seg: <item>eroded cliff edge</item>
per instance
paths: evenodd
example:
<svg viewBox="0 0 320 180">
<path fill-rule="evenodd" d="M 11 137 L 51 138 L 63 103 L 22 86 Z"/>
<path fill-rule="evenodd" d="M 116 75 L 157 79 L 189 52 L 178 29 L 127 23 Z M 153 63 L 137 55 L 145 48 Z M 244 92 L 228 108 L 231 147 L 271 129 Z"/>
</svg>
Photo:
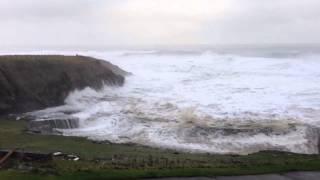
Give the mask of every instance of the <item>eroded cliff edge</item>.
<svg viewBox="0 0 320 180">
<path fill-rule="evenodd" d="M 53 106 L 62 105 L 70 92 L 76 89 L 82 89 L 86 87 L 91 87 L 95 89 L 100 89 L 105 84 L 113 86 L 121 86 L 124 84 L 126 72 L 118 67 L 106 61 L 100 60 L 94 58 L 82 56 L 41 55 L 12 55 L 8 56 L 0 56 L 0 116 L 15 113 L 21 113 L 40 109 Z"/>
</svg>

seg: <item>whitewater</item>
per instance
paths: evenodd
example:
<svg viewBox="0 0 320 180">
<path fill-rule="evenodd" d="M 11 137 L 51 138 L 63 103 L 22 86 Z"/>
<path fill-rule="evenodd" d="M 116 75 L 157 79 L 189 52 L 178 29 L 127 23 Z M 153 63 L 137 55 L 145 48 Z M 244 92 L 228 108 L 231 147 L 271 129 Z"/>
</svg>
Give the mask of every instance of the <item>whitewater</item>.
<svg viewBox="0 0 320 180">
<path fill-rule="evenodd" d="M 302 54 L 291 56 L 277 56 L 269 55 L 261 56 L 226 53 L 216 53 L 212 51 L 191 52 L 165 51 L 97 51 L 67 52 L 49 52 L 43 51 L 36 54 L 58 54 L 71 55 L 80 54 L 106 60 L 131 73 L 126 79 L 125 85 L 121 87 L 113 87 L 105 86 L 102 90 L 96 91 L 89 88 L 72 92 L 65 101 L 65 105 L 31 113 L 38 120 L 53 119 L 70 117 L 79 119 L 80 127 L 76 129 L 59 129 L 66 136 L 81 136 L 97 141 L 109 141 L 113 143 L 132 143 L 149 146 L 191 152 L 201 152 L 221 154 L 247 154 L 265 150 L 277 150 L 308 154 L 316 154 L 319 150 L 320 104 L 320 54 Z"/>
</svg>

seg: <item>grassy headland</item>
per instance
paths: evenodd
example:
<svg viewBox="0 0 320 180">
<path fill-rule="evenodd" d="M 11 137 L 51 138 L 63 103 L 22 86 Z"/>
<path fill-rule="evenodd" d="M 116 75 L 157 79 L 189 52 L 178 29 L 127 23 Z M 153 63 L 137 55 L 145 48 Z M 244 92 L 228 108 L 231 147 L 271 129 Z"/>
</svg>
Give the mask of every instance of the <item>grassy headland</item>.
<svg viewBox="0 0 320 180">
<path fill-rule="evenodd" d="M 25 121 L 0 120 L 0 149 L 21 149 L 27 151 L 49 153 L 59 151 L 80 156 L 81 160 L 77 161 L 71 161 L 60 158 L 55 158 L 51 161 L 47 162 L 23 162 L 20 160 L 11 159 L 8 165 L 5 169 L 0 170 L 0 179 L 88 179 L 132 179 L 152 177 L 179 177 L 230 175 L 277 173 L 291 171 L 305 170 L 309 171 L 316 170 L 320 170 L 320 155 L 304 155 L 280 152 L 261 152 L 246 156 L 228 155 L 193 154 L 176 152 L 171 150 L 164 150 L 140 146 L 124 144 L 102 144 L 93 142 L 84 138 L 40 135 L 27 134 L 25 130 L 26 125 Z"/>
</svg>

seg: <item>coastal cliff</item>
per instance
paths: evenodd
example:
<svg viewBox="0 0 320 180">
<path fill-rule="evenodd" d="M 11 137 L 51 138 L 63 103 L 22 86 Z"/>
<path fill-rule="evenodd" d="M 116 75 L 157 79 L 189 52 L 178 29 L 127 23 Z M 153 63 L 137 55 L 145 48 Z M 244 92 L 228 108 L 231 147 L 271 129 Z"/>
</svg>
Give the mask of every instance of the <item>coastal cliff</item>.
<svg viewBox="0 0 320 180">
<path fill-rule="evenodd" d="M 120 86 L 124 84 L 125 79 L 124 77 L 127 73 L 116 66 L 108 62 L 89 57 L 81 56 L 42 55 L 14 55 L 10 56 L 0 56 L 0 115 L 7 115 L 13 113 L 21 113 L 40 109 L 53 106 L 62 105 L 70 92 L 76 89 L 82 89 L 86 87 L 90 87 L 95 89 L 99 89 L 105 84 L 112 86 Z"/>
</svg>

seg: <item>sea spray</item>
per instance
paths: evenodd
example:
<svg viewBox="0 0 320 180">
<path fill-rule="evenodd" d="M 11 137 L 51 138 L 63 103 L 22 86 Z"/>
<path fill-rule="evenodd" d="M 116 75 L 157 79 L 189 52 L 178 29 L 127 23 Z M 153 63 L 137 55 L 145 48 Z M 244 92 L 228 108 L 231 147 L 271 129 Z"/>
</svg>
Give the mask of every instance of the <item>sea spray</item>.
<svg viewBox="0 0 320 180">
<path fill-rule="evenodd" d="M 318 153 L 318 127 L 320 127 L 319 115 L 320 111 L 320 85 L 319 81 L 320 73 L 319 69 L 320 63 L 317 58 L 302 55 L 293 57 L 257 56 L 246 56 L 230 54 L 218 54 L 208 51 L 204 53 L 171 53 L 152 51 L 147 53 L 142 52 L 84 52 L 83 54 L 107 59 L 122 68 L 133 73 L 127 79 L 125 86 L 117 89 L 106 87 L 99 91 L 95 91 L 89 88 L 82 91 L 75 91 L 69 95 L 64 106 L 49 109 L 33 113 L 37 119 L 56 118 L 62 114 L 79 119 L 80 128 L 67 130 L 59 129 L 64 135 L 73 136 L 81 136 L 100 141 L 107 140 L 116 143 L 134 143 L 157 147 L 168 148 L 192 152 L 204 152 L 224 154 L 246 154 L 264 150 L 278 150 L 310 154 Z"/>
</svg>

